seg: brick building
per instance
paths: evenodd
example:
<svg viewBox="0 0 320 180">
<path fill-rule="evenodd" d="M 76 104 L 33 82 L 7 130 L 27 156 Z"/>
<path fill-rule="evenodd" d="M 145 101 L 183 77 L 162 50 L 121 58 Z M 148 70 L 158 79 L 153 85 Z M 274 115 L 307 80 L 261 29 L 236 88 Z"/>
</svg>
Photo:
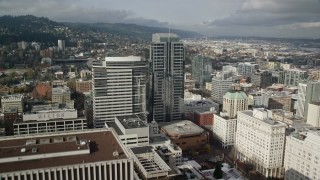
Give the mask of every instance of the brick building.
<svg viewBox="0 0 320 180">
<path fill-rule="evenodd" d="M 160 129 L 160 131 L 167 135 L 171 140 L 171 141 L 177 145 L 184 151 L 186 151 L 196 149 L 202 149 L 208 143 L 209 139 L 209 134 L 203 129 L 192 122 L 187 120 L 182 120 L 184 121 L 176 121 L 168 123 L 159 123 Z"/>
<path fill-rule="evenodd" d="M 76 82 L 76 91 L 79 92 L 83 93 L 86 92 L 90 92 L 92 89 L 92 82 L 91 80 L 87 81 L 81 80 L 83 79 L 78 79 Z"/>
<path fill-rule="evenodd" d="M 214 112 L 212 111 L 206 111 L 202 112 L 200 111 L 196 111 L 194 114 L 194 120 L 195 124 L 197 124 L 198 126 L 202 126 L 211 125 L 212 127 L 214 120 Z"/>
</svg>

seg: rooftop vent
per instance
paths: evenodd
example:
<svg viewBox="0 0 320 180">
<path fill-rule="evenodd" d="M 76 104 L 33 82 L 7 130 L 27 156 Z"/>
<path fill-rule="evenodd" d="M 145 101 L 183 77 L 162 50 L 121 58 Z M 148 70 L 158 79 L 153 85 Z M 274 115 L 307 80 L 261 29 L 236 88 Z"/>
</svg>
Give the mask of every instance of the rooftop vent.
<svg viewBox="0 0 320 180">
<path fill-rule="evenodd" d="M 113 154 L 114 158 L 116 156 L 120 156 L 119 155 L 118 151 L 114 151 Z"/>
<path fill-rule="evenodd" d="M 25 153 L 26 152 L 26 148 L 21 148 L 21 153 Z"/>
<path fill-rule="evenodd" d="M 32 148 L 32 153 L 36 153 L 38 150 L 38 148 Z"/>
<path fill-rule="evenodd" d="M 67 142 L 72 142 L 76 141 L 77 137 L 76 139 L 76 136 L 69 136 L 65 139 L 67 139 Z"/>
<path fill-rule="evenodd" d="M 27 140 L 26 143 L 27 147 L 28 145 L 32 145 L 36 144 L 36 140 L 34 139 L 29 139 L 31 140 Z"/>
<path fill-rule="evenodd" d="M 54 138 L 53 139 L 54 144 L 55 143 L 59 143 L 63 142 L 63 137 L 56 137 Z"/>
<path fill-rule="evenodd" d="M 86 140 L 80 140 L 80 145 L 83 145 L 81 146 L 86 145 Z"/>
<path fill-rule="evenodd" d="M 50 143 L 50 139 L 46 138 L 48 139 L 40 139 L 40 144 L 49 144 Z"/>
</svg>

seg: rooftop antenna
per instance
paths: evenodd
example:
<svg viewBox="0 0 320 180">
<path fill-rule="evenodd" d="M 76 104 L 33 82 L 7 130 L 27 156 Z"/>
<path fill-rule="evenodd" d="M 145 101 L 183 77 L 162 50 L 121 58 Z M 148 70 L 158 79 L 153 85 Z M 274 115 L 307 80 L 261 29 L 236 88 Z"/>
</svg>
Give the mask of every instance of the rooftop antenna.
<svg viewBox="0 0 320 180">
<path fill-rule="evenodd" d="M 168 40 L 170 43 L 171 33 L 171 27 L 169 22 L 169 35 Z"/>
</svg>

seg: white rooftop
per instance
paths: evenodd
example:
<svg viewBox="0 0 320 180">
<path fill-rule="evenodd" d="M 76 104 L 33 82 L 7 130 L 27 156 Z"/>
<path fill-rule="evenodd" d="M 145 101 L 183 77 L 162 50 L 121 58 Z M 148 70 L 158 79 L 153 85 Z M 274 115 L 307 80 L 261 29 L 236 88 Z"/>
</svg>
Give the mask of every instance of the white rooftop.
<svg viewBox="0 0 320 180">
<path fill-rule="evenodd" d="M 167 132 L 169 136 L 184 136 L 195 135 L 200 134 L 204 132 L 204 129 L 203 129 L 192 122 L 188 120 L 181 120 L 183 121 L 178 121 L 167 123 L 161 124 L 160 126 Z"/>
<path fill-rule="evenodd" d="M 112 62 L 121 62 L 126 61 L 124 62 L 129 61 L 141 61 L 141 57 L 137 56 L 128 56 L 126 57 L 105 57 L 105 61 Z"/>
</svg>

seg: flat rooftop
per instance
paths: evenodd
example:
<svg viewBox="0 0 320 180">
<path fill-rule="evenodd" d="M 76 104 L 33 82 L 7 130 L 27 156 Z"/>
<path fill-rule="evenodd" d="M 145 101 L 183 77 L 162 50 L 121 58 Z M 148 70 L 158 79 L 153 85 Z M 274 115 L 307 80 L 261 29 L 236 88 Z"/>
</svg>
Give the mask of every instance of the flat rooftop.
<svg viewBox="0 0 320 180">
<path fill-rule="evenodd" d="M 253 111 L 249 110 L 245 111 L 240 112 L 243 113 L 247 115 L 255 118 L 270 125 L 284 125 L 280 123 L 271 119 L 271 118 L 264 119 L 260 119 L 254 116 Z M 262 112 L 263 111 L 259 109 L 258 111 Z"/>
<path fill-rule="evenodd" d="M 201 106 L 212 107 L 216 105 L 217 104 L 212 101 L 208 100 L 194 100 L 188 101 L 188 100 L 184 103 L 187 103 L 184 105 L 189 106 L 193 106 L 191 107 L 197 106 Z"/>
<path fill-rule="evenodd" d="M 169 140 L 171 139 L 169 139 L 165 136 L 150 136 L 149 139 L 150 144 L 151 143 L 164 142 Z"/>
<path fill-rule="evenodd" d="M 148 127 L 145 121 L 141 120 L 137 115 L 125 115 L 121 116 L 116 116 L 116 117 L 125 129 L 129 129 L 140 128 Z"/>
<path fill-rule="evenodd" d="M 122 62 L 133 61 L 131 62 L 137 61 L 141 61 L 141 57 L 137 56 L 128 56 L 126 57 L 105 57 L 105 61 L 112 62 Z"/>
<path fill-rule="evenodd" d="M 160 125 L 162 129 L 164 129 L 169 136 L 192 136 L 200 134 L 204 132 L 205 130 L 198 126 L 192 122 L 188 120 L 185 120 L 181 121 L 175 121 L 167 123 L 159 123 L 159 127 Z"/>
<path fill-rule="evenodd" d="M 106 161 L 120 159 L 126 159 L 127 155 L 120 145 L 111 130 L 106 129 L 104 130 L 92 130 L 77 132 L 46 135 L 27 136 L 23 137 L 18 136 L 11 138 L 0 138 L 0 173 L 9 172 L 51 167 L 85 163 L 89 163 L 101 161 Z M 117 150 L 118 155 L 113 154 Z M 12 162 L 15 158 L 17 161 Z"/>
<path fill-rule="evenodd" d="M 73 118 L 61 119 L 61 118 L 46 120 L 33 120 L 23 121 L 23 119 L 16 119 L 14 122 L 14 124 L 22 124 L 37 123 L 43 123 L 56 122 L 71 121 L 83 120 L 87 121 L 85 117 L 79 117 L 77 118 Z"/>
</svg>

